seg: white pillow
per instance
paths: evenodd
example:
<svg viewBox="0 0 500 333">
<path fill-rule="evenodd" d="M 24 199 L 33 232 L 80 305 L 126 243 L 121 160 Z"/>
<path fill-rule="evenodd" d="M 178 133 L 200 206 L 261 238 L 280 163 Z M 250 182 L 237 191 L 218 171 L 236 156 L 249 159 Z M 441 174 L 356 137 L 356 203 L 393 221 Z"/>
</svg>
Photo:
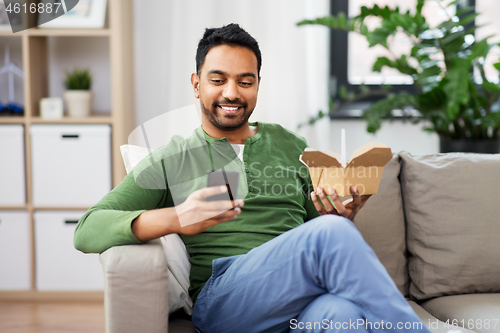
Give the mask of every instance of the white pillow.
<svg viewBox="0 0 500 333">
<path fill-rule="evenodd" d="M 168 284 L 169 314 L 182 308 L 188 315 L 192 314 L 193 303 L 188 292 L 189 284 L 189 277 L 190 267 L 189 256 L 184 243 L 178 234 L 171 234 L 160 238 L 164 249 L 167 261 L 169 283 Z M 120 148 L 127 173 L 131 171 L 136 164 L 149 155 L 149 149 L 132 145 L 122 145 Z"/>
</svg>

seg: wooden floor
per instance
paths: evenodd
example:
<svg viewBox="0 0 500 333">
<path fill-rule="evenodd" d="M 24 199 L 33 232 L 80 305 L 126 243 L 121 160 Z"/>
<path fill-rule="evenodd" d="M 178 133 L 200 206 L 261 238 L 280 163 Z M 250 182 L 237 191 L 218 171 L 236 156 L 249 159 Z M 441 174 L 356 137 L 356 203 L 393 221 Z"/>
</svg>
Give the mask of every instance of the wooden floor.
<svg viewBox="0 0 500 333">
<path fill-rule="evenodd" d="M 105 329 L 104 312 L 104 307 L 102 302 L 89 302 L 77 303 L 55 302 L 0 302 L 0 333 L 60 333 L 64 332 L 79 333 L 104 333 Z"/>
</svg>

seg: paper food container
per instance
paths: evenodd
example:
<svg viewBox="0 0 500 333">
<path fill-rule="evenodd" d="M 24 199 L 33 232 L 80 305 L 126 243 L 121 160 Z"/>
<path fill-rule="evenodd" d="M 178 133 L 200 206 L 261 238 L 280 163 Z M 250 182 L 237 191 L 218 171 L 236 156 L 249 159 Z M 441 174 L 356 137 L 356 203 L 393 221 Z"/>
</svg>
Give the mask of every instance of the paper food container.
<svg viewBox="0 0 500 333">
<path fill-rule="evenodd" d="M 357 186 L 358 191 L 361 195 L 366 194 L 376 194 L 378 189 L 384 166 L 392 159 L 392 154 L 391 149 L 382 144 L 376 143 L 369 143 L 354 151 L 349 161 L 342 168 L 341 158 L 340 154 L 329 151 L 322 152 L 311 148 L 306 148 L 303 153 L 299 158 L 301 162 L 308 167 L 314 189 L 316 192 L 317 187 L 322 187 L 326 192 L 330 188 L 334 188 L 338 196 L 351 196 L 350 187 Z"/>
</svg>

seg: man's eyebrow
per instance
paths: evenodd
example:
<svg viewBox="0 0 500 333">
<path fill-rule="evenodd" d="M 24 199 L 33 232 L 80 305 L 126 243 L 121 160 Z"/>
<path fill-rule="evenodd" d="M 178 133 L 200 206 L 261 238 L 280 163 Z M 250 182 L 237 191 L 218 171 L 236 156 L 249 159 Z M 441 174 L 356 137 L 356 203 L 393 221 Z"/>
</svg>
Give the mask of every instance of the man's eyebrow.
<svg viewBox="0 0 500 333">
<path fill-rule="evenodd" d="M 210 70 L 208 73 L 208 75 L 215 74 L 227 76 L 229 76 L 226 72 L 219 70 Z M 256 78 L 256 76 L 254 73 L 250 72 L 246 72 L 238 75 L 240 77 L 251 77 Z"/>
<path fill-rule="evenodd" d="M 247 73 L 243 73 L 238 76 L 243 77 L 251 77 L 256 78 L 256 75 L 254 73 L 248 72 Z"/>
<path fill-rule="evenodd" d="M 226 75 L 228 74 L 220 70 L 210 70 L 208 73 L 208 75 L 215 74 L 228 76 Z"/>
</svg>

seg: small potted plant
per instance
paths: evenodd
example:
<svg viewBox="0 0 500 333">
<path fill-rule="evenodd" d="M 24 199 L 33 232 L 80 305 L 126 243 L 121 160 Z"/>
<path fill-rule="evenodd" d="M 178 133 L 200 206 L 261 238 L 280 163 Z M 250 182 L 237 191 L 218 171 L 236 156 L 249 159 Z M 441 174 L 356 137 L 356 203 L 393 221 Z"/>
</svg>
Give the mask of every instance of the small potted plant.
<svg viewBox="0 0 500 333">
<path fill-rule="evenodd" d="M 84 69 L 76 68 L 72 71 L 66 70 L 64 83 L 66 90 L 64 94 L 64 98 L 67 106 L 68 115 L 71 117 L 88 117 L 90 114 L 92 102 L 92 92 L 90 91 L 92 83 L 92 76 L 88 68 Z"/>
</svg>

